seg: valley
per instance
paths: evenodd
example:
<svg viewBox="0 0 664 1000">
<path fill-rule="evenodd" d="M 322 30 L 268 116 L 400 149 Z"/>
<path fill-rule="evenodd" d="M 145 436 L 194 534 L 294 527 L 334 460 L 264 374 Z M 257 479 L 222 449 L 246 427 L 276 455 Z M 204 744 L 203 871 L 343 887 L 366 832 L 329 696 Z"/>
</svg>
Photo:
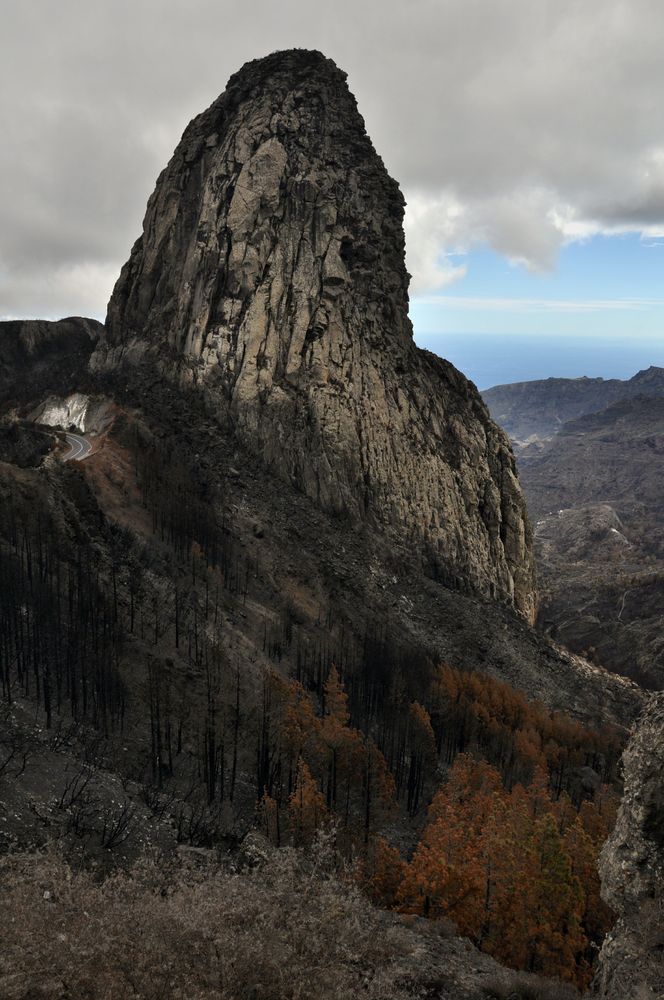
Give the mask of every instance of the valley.
<svg viewBox="0 0 664 1000">
<path fill-rule="evenodd" d="M 535 526 L 535 541 L 539 564 L 540 604 L 537 618 L 543 629 L 571 649 L 651 689 L 660 690 L 664 684 L 662 587 L 664 522 L 660 483 L 664 425 L 664 406 L 660 392 L 661 370 L 652 368 L 623 383 L 570 379 L 558 398 L 556 380 L 530 384 L 530 401 L 520 410 L 524 387 L 514 386 L 514 419 L 526 435 L 537 438 L 538 417 L 532 417 L 533 401 L 542 397 L 542 405 L 564 414 L 568 398 L 583 398 L 582 408 L 599 406 L 561 424 L 549 437 L 518 447 L 519 471 Z M 503 407 L 511 389 L 502 387 Z"/>
</svg>

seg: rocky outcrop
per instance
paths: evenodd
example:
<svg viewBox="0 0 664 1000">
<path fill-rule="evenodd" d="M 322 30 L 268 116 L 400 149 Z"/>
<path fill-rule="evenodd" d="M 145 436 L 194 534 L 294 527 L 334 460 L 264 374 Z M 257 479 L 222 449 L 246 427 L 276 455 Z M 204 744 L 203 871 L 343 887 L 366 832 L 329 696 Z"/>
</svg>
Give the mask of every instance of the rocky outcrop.
<svg viewBox="0 0 664 1000">
<path fill-rule="evenodd" d="M 225 93 L 190 124 L 149 201 L 143 232 L 120 276 L 109 305 L 106 340 L 93 359 L 96 369 L 146 368 L 199 389 L 213 414 L 273 470 L 297 486 L 327 512 L 347 516 L 393 534 L 421 552 L 426 571 L 452 585 L 511 601 L 528 615 L 534 608 L 530 529 L 507 438 L 492 422 L 475 388 L 448 363 L 414 347 L 408 313 L 408 275 L 404 267 L 403 197 L 370 142 L 343 72 L 319 53 L 296 50 L 250 62 L 230 80 Z"/>
<path fill-rule="evenodd" d="M 113 414 L 112 405 L 102 397 L 76 392 L 66 397 L 50 396 L 28 415 L 28 419 L 37 424 L 75 430 L 83 434 L 90 433 L 99 434 L 109 425 Z"/>
<path fill-rule="evenodd" d="M 78 383 L 103 328 L 102 324 L 92 319 L 74 317 L 53 322 L 42 320 L 14 320 L 0 323 L 0 409 L 38 398 L 51 388 L 65 391 Z"/>
<path fill-rule="evenodd" d="M 624 755 L 625 791 L 614 832 L 605 845 L 600 858 L 603 897 L 618 915 L 617 923 L 603 945 L 595 988 L 596 995 L 613 1000 L 642 1000 L 664 996 L 664 693 L 653 696 Z"/>
</svg>

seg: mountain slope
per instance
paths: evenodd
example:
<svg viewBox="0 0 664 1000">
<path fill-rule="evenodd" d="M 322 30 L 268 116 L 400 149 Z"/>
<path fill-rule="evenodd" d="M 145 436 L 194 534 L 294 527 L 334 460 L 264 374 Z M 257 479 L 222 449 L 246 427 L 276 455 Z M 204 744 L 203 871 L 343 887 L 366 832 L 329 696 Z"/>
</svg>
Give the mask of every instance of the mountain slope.
<svg viewBox="0 0 664 1000">
<path fill-rule="evenodd" d="M 664 398 L 639 396 L 617 402 L 601 411 L 588 414 L 565 424 L 557 435 L 541 449 L 532 447 L 523 451 L 519 460 L 519 469 L 533 517 L 538 517 L 552 509 L 590 502 L 609 502 L 623 509 L 641 506 L 655 512 L 664 513 L 664 498 L 661 491 L 661 465 L 664 458 Z"/>
<path fill-rule="evenodd" d="M 15 320 L 0 323 L 0 413 L 12 406 L 40 396 L 55 388 L 63 392 L 70 391 L 84 379 L 88 359 L 103 329 L 102 324 L 94 320 L 76 317 L 55 322 L 38 320 Z"/>
<path fill-rule="evenodd" d="M 664 597 L 664 502 L 661 485 L 664 462 L 664 398 L 639 396 L 620 400 L 604 410 L 569 421 L 550 442 L 525 448 L 519 459 L 521 478 L 533 517 L 537 519 L 536 535 L 542 593 L 539 611 L 540 622 L 570 648 L 579 653 L 592 648 L 594 656 L 604 665 L 654 688 L 664 687 L 663 601 Z"/>
<path fill-rule="evenodd" d="M 576 379 L 553 378 L 496 386 L 482 392 L 482 396 L 496 422 L 517 442 L 524 443 L 533 438 L 546 439 L 558 432 L 569 421 L 586 414 L 604 409 L 618 400 L 632 398 L 639 395 L 664 396 L 664 369 L 652 366 L 627 380 L 592 378 L 585 377 Z"/>
</svg>

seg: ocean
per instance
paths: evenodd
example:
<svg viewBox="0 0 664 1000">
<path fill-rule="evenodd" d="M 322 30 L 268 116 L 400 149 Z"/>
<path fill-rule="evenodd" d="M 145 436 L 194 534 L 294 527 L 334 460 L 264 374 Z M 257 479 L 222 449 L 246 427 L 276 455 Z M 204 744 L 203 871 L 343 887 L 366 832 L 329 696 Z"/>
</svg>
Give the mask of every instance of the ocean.
<svg viewBox="0 0 664 1000">
<path fill-rule="evenodd" d="M 638 371 L 653 365 L 664 367 L 664 338 L 629 338 L 573 337 L 569 335 L 558 337 L 535 335 L 463 334 L 418 335 L 416 330 L 415 339 L 418 344 L 449 360 L 482 390 L 500 384 L 557 377 L 575 378 L 583 376 L 628 379 Z"/>
</svg>

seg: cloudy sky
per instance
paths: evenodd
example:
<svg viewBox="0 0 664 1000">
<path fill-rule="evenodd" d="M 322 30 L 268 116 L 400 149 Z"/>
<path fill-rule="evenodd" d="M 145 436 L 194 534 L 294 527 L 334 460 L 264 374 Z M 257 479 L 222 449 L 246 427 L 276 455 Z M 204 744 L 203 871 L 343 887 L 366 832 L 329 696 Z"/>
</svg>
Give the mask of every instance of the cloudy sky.
<svg viewBox="0 0 664 1000">
<path fill-rule="evenodd" d="M 653 361 L 664 340 L 664 2 L 651 0 L 325 0 L 2 0 L 0 59 L 0 316 L 103 315 L 113 283 L 140 228 L 147 198 L 189 119 L 212 101 L 242 62 L 281 47 L 319 47 L 345 69 L 375 145 L 407 197 L 408 264 L 412 274 L 412 313 L 419 341 L 445 353 L 438 341 L 461 336 L 553 338 L 605 337 L 651 344 Z"/>
</svg>

